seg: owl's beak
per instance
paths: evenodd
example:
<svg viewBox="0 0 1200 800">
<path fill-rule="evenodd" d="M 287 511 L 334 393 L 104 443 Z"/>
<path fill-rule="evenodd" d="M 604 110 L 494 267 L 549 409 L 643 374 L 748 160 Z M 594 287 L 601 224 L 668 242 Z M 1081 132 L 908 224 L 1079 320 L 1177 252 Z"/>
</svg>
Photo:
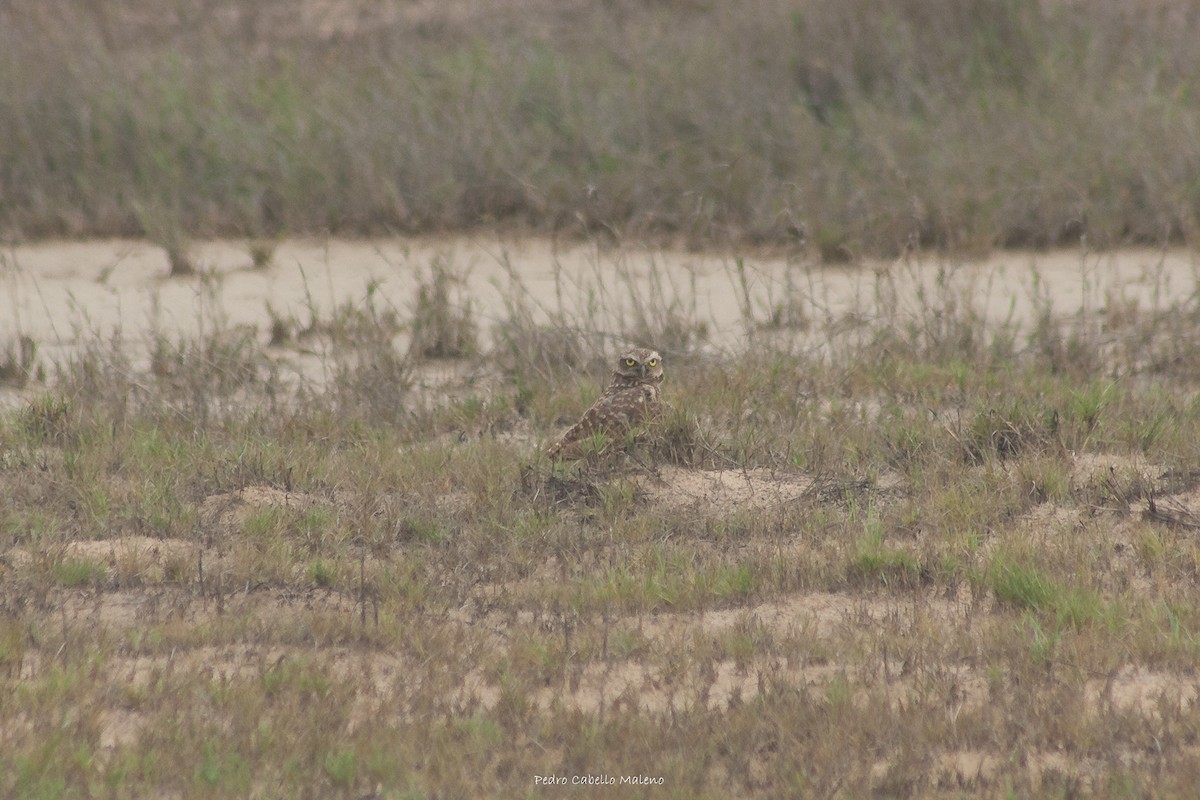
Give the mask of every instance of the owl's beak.
<svg viewBox="0 0 1200 800">
<path fill-rule="evenodd" d="M 645 378 L 647 373 L 648 365 L 645 363 L 640 363 L 639 366 L 640 372 L 642 377 Z"/>
</svg>

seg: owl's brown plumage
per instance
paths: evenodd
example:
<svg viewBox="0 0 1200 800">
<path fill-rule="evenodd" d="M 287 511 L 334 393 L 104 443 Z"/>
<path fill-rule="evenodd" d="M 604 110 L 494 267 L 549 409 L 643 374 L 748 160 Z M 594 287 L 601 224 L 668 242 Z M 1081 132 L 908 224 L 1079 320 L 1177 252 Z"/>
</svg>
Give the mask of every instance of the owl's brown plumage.
<svg viewBox="0 0 1200 800">
<path fill-rule="evenodd" d="M 596 434 L 603 432 L 610 440 L 622 437 L 631 429 L 657 415 L 661 408 L 660 386 L 664 378 L 662 359 L 657 351 L 647 348 L 633 348 L 621 354 L 616 364 L 610 384 L 603 394 L 563 436 L 546 453 L 551 459 L 576 458 L 580 455 L 581 443 Z"/>
</svg>

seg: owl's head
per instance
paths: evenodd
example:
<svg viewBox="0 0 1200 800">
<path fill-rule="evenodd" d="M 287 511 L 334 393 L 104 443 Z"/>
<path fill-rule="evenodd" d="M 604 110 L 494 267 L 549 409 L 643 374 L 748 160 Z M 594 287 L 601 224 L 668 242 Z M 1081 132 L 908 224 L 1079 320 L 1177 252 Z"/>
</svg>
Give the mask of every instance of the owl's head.
<svg viewBox="0 0 1200 800">
<path fill-rule="evenodd" d="M 638 347 L 629 349 L 622 353 L 617 360 L 614 376 L 621 378 L 624 382 L 633 383 L 660 383 L 664 377 L 662 357 L 656 350 Z"/>
</svg>

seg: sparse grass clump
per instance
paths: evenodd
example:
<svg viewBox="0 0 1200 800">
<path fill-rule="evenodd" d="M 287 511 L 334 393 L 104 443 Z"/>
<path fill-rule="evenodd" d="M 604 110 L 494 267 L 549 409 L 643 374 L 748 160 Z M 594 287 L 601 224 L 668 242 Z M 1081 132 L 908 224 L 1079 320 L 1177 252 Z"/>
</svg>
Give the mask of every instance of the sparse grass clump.
<svg viewBox="0 0 1200 800">
<path fill-rule="evenodd" d="M 452 274 L 448 265 L 442 261 L 436 261 L 431 265 L 429 277 L 421 282 L 415 300 L 411 325 L 410 355 L 419 358 L 459 358 L 472 355 L 477 351 L 477 332 L 469 301 L 455 302 L 450 290 L 453 284 L 461 283 L 463 279 Z"/>
<path fill-rule="evenodd" d="M 279 242 L 274 239 L 254 239 L 248 243 L 248 253 L 251 259 L 252 266 L 256 269 L 265 269 L 271 265 Z"/>
<path fill-rule="evenodd" d="M 147 203 L 135 202 L 133 212 L 141 229 L 142 236 L 162 249 L 167 258 L 169 270 L 168 275 L 173 278 L 190 277 L 197 274 L 198 269 L 191 251 L 191 244 L 185 231 L 178 203 L 165 204 L 160 201 L 151 201 Z"/>
<path fill-rule="evenodd" d="M 0 352 L 0 385 L 11 385 L 20 388 L 24 386 L 33 378 L 40 376 L 44 378 L 44 370 L 36 364 L 37 344 L 34 339 L 26 335 L 22 335 L 7 343 Z"/>
<path fill-rule="evenodd" d="M 103 566 L 91 560 L 75 558 L 62 561 L 55 565 L 52 572 L 54 578 L 62 585 L 69 588 L 88 586 L 103 579 L 107 573 Z"/>
</svg>

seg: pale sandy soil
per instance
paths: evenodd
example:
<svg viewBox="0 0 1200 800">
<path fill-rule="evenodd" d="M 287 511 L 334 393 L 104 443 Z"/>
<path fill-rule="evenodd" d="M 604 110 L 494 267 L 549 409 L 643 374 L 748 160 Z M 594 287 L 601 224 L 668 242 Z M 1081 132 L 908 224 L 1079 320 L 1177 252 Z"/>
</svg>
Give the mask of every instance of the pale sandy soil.
<svg viewBox="0 0 1200 800">
<path fill-rule="evenodd" d="M 170 279 L 164 251 L 141 241 L 40 242 L 8 248 L 0 259 L 0 349 L 23 334 L 37 342 L 39 362 L 51 368 L 81 346 L 118 335 L 137 365 L 155 336 L 197 336 L 223 326 L 250 326 L 266 343 L 272 314 L 304 323 L 347 302 L 363 304 L 374 286 L 377 306 L 394 309 L 402 320 L 410 317 L 416 288 L 435 262 L 445 262 L 460 278 L 457 301 L 471 304 L 486 350 L 492 325 L 510 315 L 506 303 L 522 297 L 542 319 L 557 312 L 619 345 L 619 331 L 631 327 L 638 302 L 652 308 L 674 307 L 677 314 L 706 326 L 708 350 L 741 349 L 752 336 L 766 335 L 763 325 L 780 306 L 801 309 L 808 324 L 805 345 L 821 349 L 833 332 L 885 313 L 900 321 L 923 320 L 945 303 L 969 304 L 990 324 L 1028 325 L 1048 300 L 1056 317 L 1066 318 L 1084 309 L 1094 321 L 1122 309 L 1149 309 L 1195 291 L 1200 255 L 1182 250 L 1160 251 L 1129 249 L 1105 254 L 1004 252 L 976 262 L 934 257 L 828 268 L 799 258 L 767 257 L 738 260 L 731 256 L 558 244 L 539 239 L 483 237 L 448 239 L 424 238 L 359 241 L 288 240 L 279 246 L 268 269 L 253 269 L 245 242 L 217 241 L 198 244 L 193 251 L 204 275 Z M 292 367 L 307 378 L 321 379 L 318 364 L 293 353 Z M 595 309 L 626 309 L 621 320 Z M 0 400 L 12 405 L 12 391 L 0 389 Z"/>
</svg>

